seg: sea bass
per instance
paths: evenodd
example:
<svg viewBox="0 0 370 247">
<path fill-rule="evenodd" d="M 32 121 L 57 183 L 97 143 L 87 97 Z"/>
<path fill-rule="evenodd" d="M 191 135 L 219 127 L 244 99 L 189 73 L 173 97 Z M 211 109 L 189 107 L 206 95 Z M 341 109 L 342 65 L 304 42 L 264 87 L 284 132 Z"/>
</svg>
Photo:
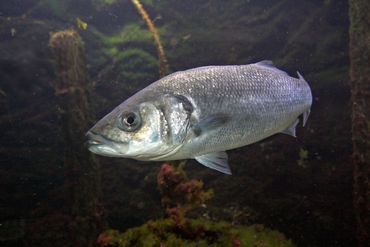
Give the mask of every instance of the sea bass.
<svg viewBox="0 0 370 247">
<path fill-rule="evenodd" d="M 309 85 L 298 72 L 298 79 L 291 77 L 285 72 L 274 67 L 271 61 L 263 61 L 254 64 L 234 66 L 206 66 L 173 73 L 155 82 L 138 92 L 118 106 L 101 120 L 87 132 L 89 148 L 91 152 L 105 156 L 130 158 L 147 161 L 162 161 L 188 159 L 194 159 L 205 166 L 227 174 L 231 174 L 228 162 L 228 157 L 225 151 L 251 144 L 278 133 L 283 133 L 295 136 L 295 130 L 300 117 L 303 116 L 303 127 L 307 120 L 312 102 L 312 95 Z"/>
</svg>

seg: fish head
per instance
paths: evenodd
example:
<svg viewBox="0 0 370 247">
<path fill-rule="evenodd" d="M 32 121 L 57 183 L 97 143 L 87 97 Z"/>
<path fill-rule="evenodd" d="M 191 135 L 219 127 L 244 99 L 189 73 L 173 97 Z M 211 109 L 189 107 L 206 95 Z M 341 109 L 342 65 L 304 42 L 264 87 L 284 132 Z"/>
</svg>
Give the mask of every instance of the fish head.
<svg viewBox="0 0 370 247">
<path fill-rule="evenodd" d="M 189 107 L 189 102 L 185 100 L 182 96 L 175 95 L 163 95 L 165 96 L 131 98 L 124 102 L 98 122 L 87 133 L 89 149 L 92 152 L 104 156 L 133 158 L 139 160 L 162 160 L 177 151 L 184 142 L 188 133 L 189 123 L 192 108 Z"/>
</svg>

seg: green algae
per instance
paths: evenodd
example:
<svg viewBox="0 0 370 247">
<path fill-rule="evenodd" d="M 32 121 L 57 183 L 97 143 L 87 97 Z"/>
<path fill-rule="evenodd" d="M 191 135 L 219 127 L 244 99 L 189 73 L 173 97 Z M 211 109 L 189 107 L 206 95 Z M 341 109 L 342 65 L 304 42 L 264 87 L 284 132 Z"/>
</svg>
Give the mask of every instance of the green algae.
<svg viewBox="0 0 370 247">
<path fill-rule="evenodd" d="M 120 66 L 119 73 L 130 82 L 145 80 L 149 74 L 152 74 L 159 65 L 158 59 L 152 54 L 152 50 L 146 47 L 151 47 L 152 41 L 151 34 L 147 30 L 136 24 L 128 24 L 118 33 L 114 35 L 106 35 L 94 29 L 92 30 L 94 34 L 104 45 L 102 52 L 104 56 L 115 62 L 113 63 Z M 139 67 L 141 71 L 137 71 Z M 148 71 L 148 74 L 145 72 Z"/>
<path fill-rule="evenodd" d="M 110 246 L 125 247 L 138 246 L 136 247 L 157 246 L 176 247 L 180 246 L 199 247 L 207 246 L 214 247 L 220 246 L 225 247 L 248 246 L 263 247 L 291 247 L 296 246 L 289 240 L 287 240 L 285 236 L 277 231 L 272 230 L 261 225 L 241 226 L 243 225 L 234 225 L 224 222 L 213 222 L 201 219 L 194 219 L 188 220 L 186 224 L 181 228 L 176 228 L 173 219 L 161 219 L 163 220 L 150 221 L 140 227 L 132 228 L 123 233 L 113 230 L 109 230 L 103 233 L 99 236 L 98 243 L 102 246 Z"/>
<path fill-rule="evenodd" d="M 141 25 L 133 23 L 125 25 L 117 34 L 111 36 L 107 36 L 101 33 L 96 33 L 103 42 L 104 44 L 109 45 L 124 45 L 130 43 L 151 43 L 152 41 L 151 33 L 146 29 L 141 27 Z"/>
<path fill-rule="evenodd" d="M 241 246 L 276 247 L 294 246 L 292 242 L 286 239 L 284 235 L 258 224 L 249 226 L 237 225 L 223 221 L 212 221 L 202 217 L 194 218 L 187 218 L 189 212 L 201 207 L 208 200 L 213 196 L 213 190 L 203 190 L 203 181 L 188 178 L 181 164 L 176 166 L 165 163 L 162 166 L 160 171 L 157 176 L 157 184 L 162 196 L 161 202 L 168 217 L 163 219 L 155 220 L 150 220 L 141 226 L 129 229 L 124 234 L 116 230 L 108 230 L 100 234 L 97 241 L 100 246 L 130 247 L 133 246 L 142 247 L 151 246 L 172 247 L 185 246 L 204 247 L 208 246 L 237 247 Z"/>
</svg>

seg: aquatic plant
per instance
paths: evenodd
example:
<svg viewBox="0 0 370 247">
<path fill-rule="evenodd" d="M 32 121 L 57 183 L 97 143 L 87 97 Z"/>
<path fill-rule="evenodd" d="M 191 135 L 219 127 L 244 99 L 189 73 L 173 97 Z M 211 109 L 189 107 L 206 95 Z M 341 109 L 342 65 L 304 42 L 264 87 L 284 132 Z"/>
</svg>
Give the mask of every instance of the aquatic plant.
<svg viewBox="0 0 370 247">
<path fill-rule="evenodd" d="M 149 16 L 142 5 L 139 0 L 132 0 L 132 2 L 137 9 L 152 35 L 157 49 L 160 65 L 160 76 L 162 77 L 166 75 L 168 70 L 167 67 L 168 67 L 167 62 L 166 56 L 157 30 L 154 25 Z"/>
<path fill-rule="evenodd" d="M 102 41 L 105 45 L 110 46 L 123 46 L 128 45 L 134 43 L 147 43 L 151 42 L 151 35 L 146 29 L 142 28 L 140 24 L 134 23 L 128 23 L 130 24 L 126 24 L 118 34 L 110 36 L 107 36 L 95 30 L 94 31 L 94 32 Z"/>
<path fill-rule="evenodd" d="M 109 81 L 117 81 L 121 82 L 117 86 L 123 87 L 123 90 L 127 90 L 128 87 L 137 89 L 139 87 L 143 87 L 142 83 L 158 79 L 158 75 L 156 72 L 159 65 L 159 61 L 153 54 L 153 48 L 151 47 L 152 39 L 150 32 L 149 32 L 138 23 L 128 23 L 117 34 L 111 35 L 106 35 L 92 28 L 91 30 L 94 34 L 104 45 L 102 49 L 102 53 L 110 62 L 106 64 L 104 69 L 99 72 L 98 81 L 104 82 Z"/>
<path fill-rule="evenodd" d="M 303 167 L 301 168 L 306 168 L 306 164 L 308 156 L 308 150 L 304 149 L 305 148 L 300 148 L 299 151 L 299 159 L 297 161 L 298 166 Z"/>
<path fill-rule="evenodd" d="M 222 221 L 218 222 L 213 222 L 204 218 L 191 219 L 186 217 L 190 211 L 194 210 L 202 206 L 209 199 L 214 195 L 212 190 L 203 191 L 203 181 L 192 179 L 188 179 L 181 164 L 176 166 L 165 163 L 162 166 L 157 176 L 157 184 L 162 196 L 161 203 L 169 217 L 164 219 L 156 220 L 151 220 L 139 227 L 132 228 L 123 233 L 112 229 L 106 231 L 99 235 L 97 241 L 98 245 L 104 247 L 113 246 L 120 247 L 143 246 L 164 246 L 168 247 L 189 246 L 205 247 L 209 246 L 232 247 L 247 246 L 294 247 L 293 243 L 280 233 L 264 227 L 263 225 L 256 225 L 248 226 L 236 225 Z"/>
<path fill-rule="evenodd" d="M 224 222 L 213 222 L 201 219 L 196 219 L 188 220 L 186 224 L 180 231 L 173 227 L 173 223 L 171 219 L 161 219 L 163 220 L 150 221 L 139 227 L 130 229 L 124 233 L 114 230 L 110 230 L 106 231 L 99 236 L 97 241 L 99 246 L 104 247 L 113 246 L 124 247 L 157 246 L 176 247 L 180 246 L 195 247 L 207 247 L 211 246 L 216 247 L 232 247 L 247 246 L 286 247 L 293 247 L 294 245 L 291 241 L 286 239 L 284 235 L 276 231 L 274 231 L 261 225 L 243 226 L 237 225 L 237 226 Z"/>
<path fill-rule="evenodd" d="M 185 216 L 191 211 L 200 207 L 213 196 L 213 191 L 210 189 L 206 191 L 203 191 L 203 181 L 194 179 L 189 180 L 184 171 L 182 165 L 177 166 L 173 166 L 167 163 L 163 164 L 157 177 L 157 184 L 162 196 L 161 203 L 169 217 L 173 219 L 177 227 L 181 228 L 186 222 Z"/>
</svg>

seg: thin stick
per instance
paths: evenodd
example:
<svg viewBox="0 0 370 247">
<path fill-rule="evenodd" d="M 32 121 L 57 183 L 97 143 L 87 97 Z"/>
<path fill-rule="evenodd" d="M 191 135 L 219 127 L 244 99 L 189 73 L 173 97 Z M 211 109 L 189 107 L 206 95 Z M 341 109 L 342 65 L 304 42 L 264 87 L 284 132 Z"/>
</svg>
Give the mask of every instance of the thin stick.
<svg viewBox="0 0 370 247">
<path fill-rule="evenodd" d="M 132 0 L 132 2 L 140 14 L 142 18 L 145 22 L 147 26 L 153 37 L 157 49 L 160 65 L 159 72 L 161 77 L 165 76 L 167 73 L 167 68 L 168 66 L 167 61 L 163 47 L 161 43 L 159 35 L 157 30 L 154 25 L 145 9 L 143 7 L 139 0 Z"/>
</svg>

